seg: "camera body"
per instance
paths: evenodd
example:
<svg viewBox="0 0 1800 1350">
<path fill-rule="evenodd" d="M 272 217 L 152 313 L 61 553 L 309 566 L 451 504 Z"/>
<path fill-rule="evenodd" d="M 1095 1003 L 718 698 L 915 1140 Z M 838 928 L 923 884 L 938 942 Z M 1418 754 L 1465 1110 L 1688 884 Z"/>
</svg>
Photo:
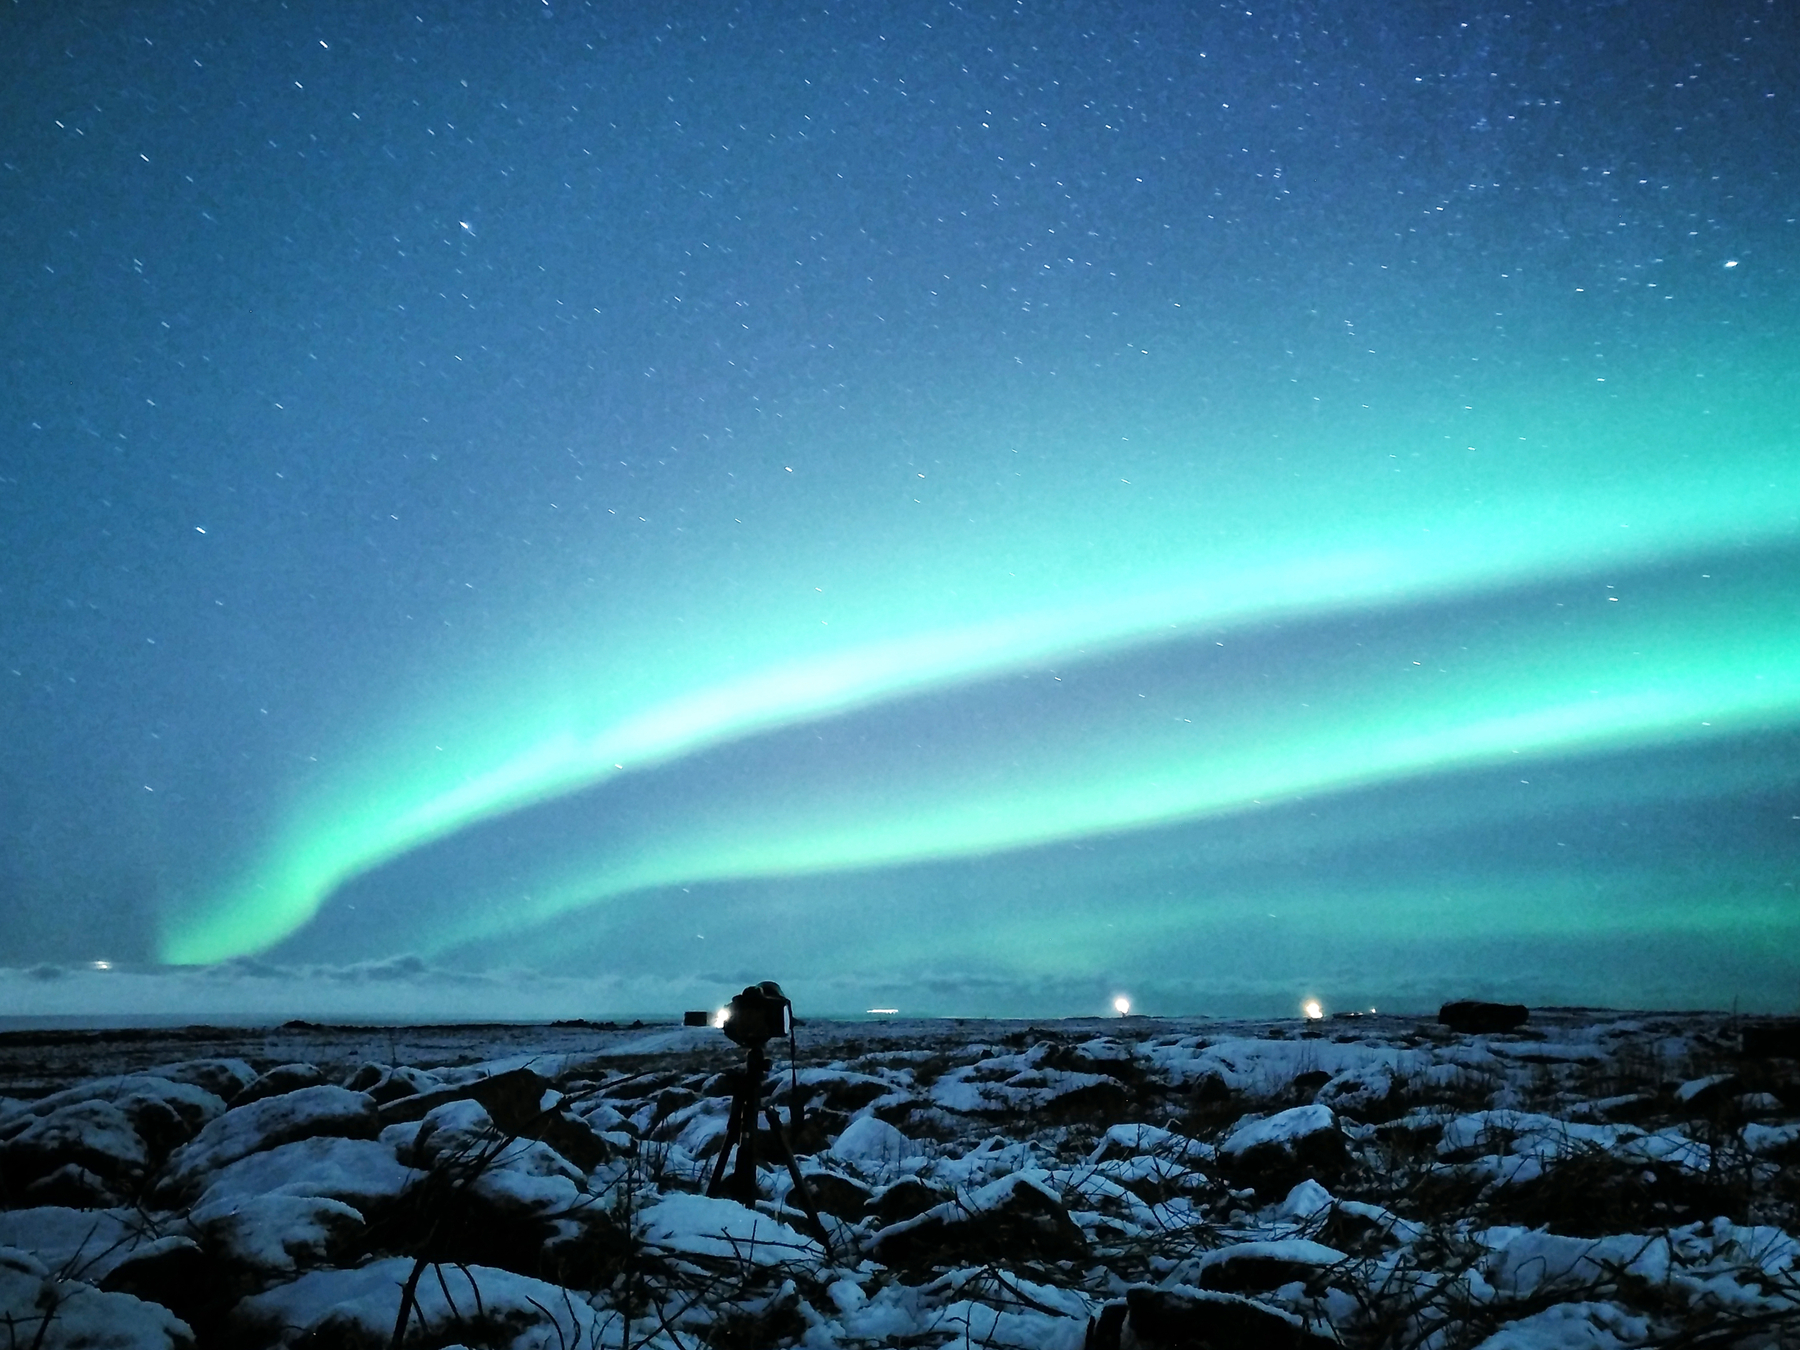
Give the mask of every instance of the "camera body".
<svg viewBox="0 0 1800 1350">
<path fill-rule="evenodd" d="M 789 1035 L 792 1027 L 791 1002 L 775 981 L 765 981 L 747 987 L 728 1002 L 721 1028 L 732 1041 L 748 1048 L 760 1048 L 769 1040 Z"/>
</svg>

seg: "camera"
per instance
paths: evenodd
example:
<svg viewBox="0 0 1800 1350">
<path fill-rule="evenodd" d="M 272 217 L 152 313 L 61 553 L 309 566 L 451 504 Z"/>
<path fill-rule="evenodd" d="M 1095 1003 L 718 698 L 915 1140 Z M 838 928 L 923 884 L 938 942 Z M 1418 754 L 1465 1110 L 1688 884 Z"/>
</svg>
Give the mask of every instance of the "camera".
<svg viewBox="0 0 1800 1350">
<path fill-rule="evenodd" d="M 792 1027 L 791 1002 L 775 981 L 765 981 L 747 987 L 727 1003 L 721 1028 L 729 1038 L 741 1046 L 760 1049 L 768 1040 L 789 1035 Z"/>
</svg>

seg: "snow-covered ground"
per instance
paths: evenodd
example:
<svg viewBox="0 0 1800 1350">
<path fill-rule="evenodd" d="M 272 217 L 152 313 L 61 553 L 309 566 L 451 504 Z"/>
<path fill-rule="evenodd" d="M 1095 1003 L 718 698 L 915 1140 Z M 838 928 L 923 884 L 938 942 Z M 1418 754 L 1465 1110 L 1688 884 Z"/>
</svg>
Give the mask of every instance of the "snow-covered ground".
<svg viewBox="0 0 1800 1350">
<path fill-rule="evenodd" d="M 787 1127 L 813 1213 L 766 1135 L 756 1204 L 705 1194 L 726 1132 L 739 1053 L 718 1031 L 665 1027 L 282 1028 L 0 1035 L 0 1314 L 9 1346 L 715 1347 L 926 1347 L 1429 1346 L 1432 1350 L 1800 1345 L 1800 1064 L 1740 1054 L 1740 1027 L 1720 1015 L 1548 1012 L 1513 1033 L 1464 1036 L 1426 1019 L 1371 1017 L 1308 1022 L 1119 1019 L 1038 1024 L 942 1021 L 804 1024 L 797 1066 L 779 1056 L 763 1090 Z"/>
</svg>

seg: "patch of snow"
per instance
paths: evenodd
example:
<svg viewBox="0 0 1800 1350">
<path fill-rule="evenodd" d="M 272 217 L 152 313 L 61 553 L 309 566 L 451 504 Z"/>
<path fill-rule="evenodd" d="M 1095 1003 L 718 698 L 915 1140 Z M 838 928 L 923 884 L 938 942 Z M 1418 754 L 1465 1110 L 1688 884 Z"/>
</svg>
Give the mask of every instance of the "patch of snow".
<svg viewBox="0 0 1800 1350">
<path fill-rule="evenodd" d="M 1297 1139 L 1337 1127 L 1335 1115 L 1328 1107 L 1314 1104 L 1288 1109 L 1264 1118 L 1247 1122 L 1234 1129 L 1219 1149 L 1221 1155 L 1235 1157 L 1263 1145 L 1287 1145 Z"/>
<path fill-rule="evenodd" d="M 375 1140 L 322 1136 L 285 1144 L 247 1156 L 210 1174 L 200 1202 L 203 1206 L 261 1195 L 315 1196 L 342 1201 L 360 1209 L 395 1197 L 425 1174 L 400 1164 L 391 1147 Z"/>
<path fill-rule="evenodd" d="M 271 1277 L 323 1264 L 337 1249 L 344 1248 L 363 1227 L 363 1216 L 358 1210 L 343 1202 L 314 1195 L 254 1194 L 209 1200 L 195 1207 L 188 1218 L 208 1246 L 229 1262 Z"/>
<path fill-rule="evenodd" d="M 731 1200 L 688 1194 L 666 1194 L 638 1215 L 638 1228 L 645 1243 L 671 1253 L 733 1260 L 757 1266 L 818 1263 L 824 1255 L 818 1243 L 780 1222 Z"/>
<path fill-rule="evenodd" d="M 195 1341 L 190 1327 L 161 1306 L 123 1293 L 103 1292 L 82 1281 L 54 1278 L 32 1254 L 14 1248 L 0 1248 L 0 1319 L 8 1325 L 11 1344 L 36 1350 L 190 1350 Z"/>
<path fill-rule="evenodd" d="M 832 1157 L 848 1162 L 877 1165 L 889 1164 L 923 1155 L 923 1148 L 895 1127 L 873 1116 L 865 1116 L 852 1121 L 831 1145 L 828 1152 Z"/>
<path fill-rule="evenodd" d="M 404 1345 L 445 1345 L 452 1333 L 489 1345 L 499 1340 L 517 1350 L 602 1344 L 609 1333 L 617 1341 L 617 1314 L 602 1317 L 582 1295 L 542 1281 L 486 1266 L 429 1265 L 415 1285 L 415 1306 L 407 1326 Z M 315 1271 L 240 1302 L 232 1313 L 232 1323 L 263 1338 L 262 1343 L 287 1347 L 305 1338 L 316 1344 L 343 1344 L 354 1335 L 387 1345 L 399 1313 L 403 1287 L 414 1272 L 414 1260 L 396 1257 L 377 1260 L 356 1269 Z"/>
</svg>

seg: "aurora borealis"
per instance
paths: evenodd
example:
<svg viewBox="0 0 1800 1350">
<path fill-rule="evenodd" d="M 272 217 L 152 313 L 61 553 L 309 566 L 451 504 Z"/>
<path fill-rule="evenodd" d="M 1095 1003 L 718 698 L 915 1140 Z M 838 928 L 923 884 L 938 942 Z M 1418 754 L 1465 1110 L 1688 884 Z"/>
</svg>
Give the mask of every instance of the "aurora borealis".
<svg viewBox="0 0 1800 1350">
<path fill-rule="evenodd" d="M 613 974 L 660 1012 L 772 975 L 817 1011 L 1090 1013 L 1128 990 L 1141 1011 L 1241 1011 L 1490 993 L 1535 1001 L 1788 1007 L 1800 991 L 1800 100 L 1786 71 L 1797 23 L 1777 5 L 1563 6 L 1347 16 L 1328 6 L 694 6 L 636 11 L 533 2 L 380 13 L 334 4 L 274 17 L 215 6 L 15 13 L 4 49 L 0 613 L 0 922 L 11 964 L 111 962 L 303 970 L 416 955 L 432 969 Z"/>
</svg>

